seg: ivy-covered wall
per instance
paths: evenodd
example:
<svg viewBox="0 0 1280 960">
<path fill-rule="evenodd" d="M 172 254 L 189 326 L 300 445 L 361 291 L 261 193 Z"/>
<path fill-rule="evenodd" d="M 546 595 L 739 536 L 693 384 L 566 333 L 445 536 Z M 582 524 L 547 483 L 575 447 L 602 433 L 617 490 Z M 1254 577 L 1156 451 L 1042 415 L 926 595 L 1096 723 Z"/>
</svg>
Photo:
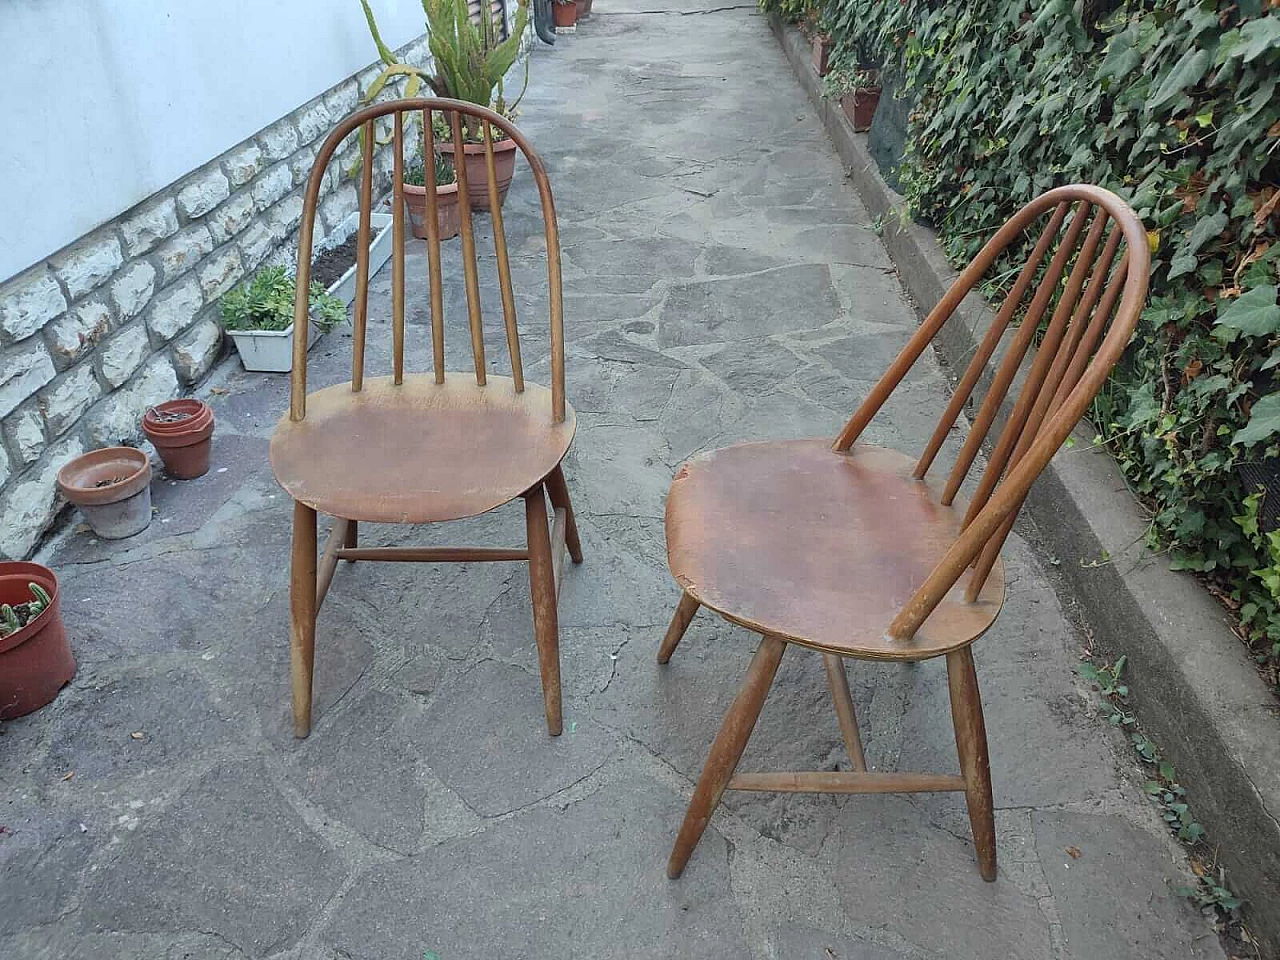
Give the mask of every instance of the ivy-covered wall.
<svg viewBox="0 0 1280 960">
<path fill-rule="evenodd" d="M 837 60 L 868 62 L 893 74 L 916 98 L 899 179 L 913 214 L 932 223 L 953 262 L 967 262 L 991 233 L 1022 204 L 1049 187 L 1076 181 L 1098 183 L 1126 197 L 1147 225 L 1154 256 L 1152 294 L 1135 342 L 1094 409 L 1095 424 L 1138 495 L 1151 509 L 1150 545 L 1167 552 L 1175 567 L 1199 571 L 1240 615 L 1247 638 L 1276 681 L 1280 657 L 1280 532 L 1268 532 L 1267 514 L 1280 509 L 1280 312 L 1277 299 L 1280 217 L 1280 0 L 1117 2 L 1113 0 L 827 0 L 819 23 L 834 36 Z M 1265 504 L 1247 474 L 1252 463 L 1274 473 L 1276 489 Z"/>
</svg>

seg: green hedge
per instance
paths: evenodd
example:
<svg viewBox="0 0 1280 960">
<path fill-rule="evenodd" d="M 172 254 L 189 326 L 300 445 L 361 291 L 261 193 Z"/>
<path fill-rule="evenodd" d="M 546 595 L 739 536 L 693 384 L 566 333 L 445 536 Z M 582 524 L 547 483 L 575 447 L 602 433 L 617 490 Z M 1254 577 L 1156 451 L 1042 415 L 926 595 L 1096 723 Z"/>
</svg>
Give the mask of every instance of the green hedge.
<svg viewBox="0 0 1280 960">
<path fill-rule="evenodd" d="M 1280 663 L 1280 535 L 1259 527 L 1260 496 L 1246 489 L 1239 467 L 1280 456 L 1280 353 L 1280 308 L 1277 304 L 1280 212 L 1280 0 L 1111 2 L 988 0 L 829 0 L 820 21 L 834 36 L 837 59 L 869 61 L 895 74 L 916 99 L 899 176 L 912 213 L 933 224 L 951 261 L 965 263 L 997 227 L 1021 205 L 1051 186 L 1080 181 L 1102 184 L 1128 199 L 1146 224 L 1155 254 L 1152 295 L 1133 345 L 1095 407 L 1095 424 L 1138 495 L 1151 510 L 1150 543 L 1169 554 L 1174 567 L 1198 571 L 1237 610 L 1258 658 Z"/>
</svg>

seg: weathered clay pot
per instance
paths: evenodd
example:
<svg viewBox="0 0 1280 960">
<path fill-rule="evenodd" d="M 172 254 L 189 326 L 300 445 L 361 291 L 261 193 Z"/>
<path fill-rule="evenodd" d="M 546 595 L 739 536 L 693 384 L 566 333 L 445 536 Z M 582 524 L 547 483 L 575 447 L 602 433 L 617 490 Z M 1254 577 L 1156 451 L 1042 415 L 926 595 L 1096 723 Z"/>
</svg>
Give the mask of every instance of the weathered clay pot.
<svg viewBox="0 0 1280 960">
<path fill-rule="evenodd" d="M 143 417 L 143 431 L 160 455 L 164 462 L 166 474 L 177 479 L 194 479 L 207 473 L 210 461 L 211 439 L 214 428 L 214 418 L 211 408 L 202 401 L 194 399 L 179 399 L 165 402 L 149 409 Z M 188 416 L 180 421 L 166 422 L 157 417 L 157 413 L 184 413 Z"/>
<path fill-rule="evenodd" d="M 841 106 L 846 116 L 852 125 L 855 132 L 865 132 L 870 128 L 879 100 L 882 89 L 878 86 L 855 90 L 841 97 Z"/>
<path fill-rule="evenodd" d="M 575 0 L 576 14 L 576 20 L 579 21 L 589 18 L 589 0 Z"/>
<path fill-rule="evenodd" d="M 829 35 L 817 34 L 812 39 L 812 58 L 811 62 L 814 70 L 819 77 L 825 76 L 829 71 L 829 60 L 833 47 L 833 41 Z"/>
<path fill-rule="evenodd" d="M 0 604 L 16 605 L 33 599 L 28 584 L 36 582 L 50 595 L 51 604 L 34 619 L 9 636 L 0 638 L 0 720 L 8 720 L 33 712 L 53 700 L 61 689 L 76 673 L 76 664 L 69 645 L 60 612 L 60 598 L 57 577 L 45 566 L 27 562 L 0 562 Z"/>
<path fill-rule="evenodd" d="M 577 17 L 577 7 L 576 2 L 560 2 L 560 0 L 553 0 L 553 18 L 555 27 L 572 27 L 576 25 Z"/>
<path fill-rule="evenodd" d="M 489 210 L 488 178 L 484 143 L 466 143 L 464 147 L 469 202 L 472 208 L 478 210 Z M 495 170 L 498 182 L 500 204 L 504 201 L 514 173 L 517 148 L 513 140 L 506 139 L 493 142 Z M 439 144 L 439 151 L 456 164 L 454 145 L 450 140 Z M 555 4 L 555 9 L 560 9 L 561 5 Z"/>
<path fill-rule="evenodd" d="M 142 451 L 129 447 L 108 447 L 89 452 L 68 462 L 58 473 L 57 484 L 64 496 L 79 508 L 94 531 L 103 539 L 119 539 L 134 535 L 147 527 L 151 520 L 150 483 L 152 471 L 150 461 Z"/>
<path fill-rule="evenodd" d="M 437 187 L 437 222 L 440 240 L 454 238 L 460 231 L 460 209 L 457 182 Z M 426 187 L 407 184 L 403 187 L 411 231 L 418 239 L 427 239 L 427 208 Z M 498 157 L 495 152 L 495 164 Z"/>
</svg>

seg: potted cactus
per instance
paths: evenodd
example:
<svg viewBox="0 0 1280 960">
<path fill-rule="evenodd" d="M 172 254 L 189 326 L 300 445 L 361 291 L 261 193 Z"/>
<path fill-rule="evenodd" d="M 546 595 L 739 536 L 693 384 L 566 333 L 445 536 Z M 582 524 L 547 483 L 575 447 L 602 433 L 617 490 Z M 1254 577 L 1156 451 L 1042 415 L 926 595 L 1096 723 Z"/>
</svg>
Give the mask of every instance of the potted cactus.
<svg viewBox="0 0 1280 960">
<path fill-rule="evenodd" d="M 460 212 L 456 172 L 451 161 L 437 154 L 434 165 L 434 176 L 436 187 L 437 220 L 439 237 L 442 241 L 457 236 L 460 230 Z M 420 159 L 409 164 L 405 171 L 404 186 L 405 201 L 412 233 L 419 239 L 427 239 L 427 190 L 425 184 L 425 166 Z"/>
<path fill-rule="evenodd" d="M 425 83 L 436 96 L 460 100 L 490 108 L 502 116 L 514 119 L 523 91 L 509 104 L 504 97 L 504 78 L 519 57 L 521 41 L 528 23 L 527 0 L 519 0 L 514 25 L 506 39 L 500 39 L 493 20 L 482 16 L 477 24 L 470 19 L 466 0 L 423 0 L 433 61 L 437 72 L 400 62 L 382 40 L 368 0 L 360 0 L 384 70 L 369 88 L 364 101 L 371 104 L 391 83 L 399 85 L 403 97 L 416 97 Z M 464 118 L 461 127 L 469 201 L 472 209 L 489 210 L 488 176 L 482 125 L 473 118 Z M 491 131 L 500 204 L 504 201 L 514 172 L 516 145 L 499 130 Z M 437 113 L 436 142 L 441 153 L 456 163 L 451 131 Z M 528 85 L 528 61 L 526 57 L 524 87 Z"/>
<path fill-rule="evenodd" d="M 9 720 L 29 713 L 49 703 L 76 672 L 76 664 L 69 645 L 60 612 L 58 581 L 52 570 L 39 564 L 26 562 L 0 562 L 0 720 Z"/>
<path fill-rule="evenodd" d="M 247 283 L 224 294 L 221 300 L 223 327 L 234 342 L 246 371 L 287 372 L 292 369 L 295 279 L 282 265 L 262 269 Z M 326 292 L 319 282 L 310 284 L 310 320 L 307 333 L 309 350 L 331 327 L 346 319 L 346 306 L 342 300 Z"/>
</svg>

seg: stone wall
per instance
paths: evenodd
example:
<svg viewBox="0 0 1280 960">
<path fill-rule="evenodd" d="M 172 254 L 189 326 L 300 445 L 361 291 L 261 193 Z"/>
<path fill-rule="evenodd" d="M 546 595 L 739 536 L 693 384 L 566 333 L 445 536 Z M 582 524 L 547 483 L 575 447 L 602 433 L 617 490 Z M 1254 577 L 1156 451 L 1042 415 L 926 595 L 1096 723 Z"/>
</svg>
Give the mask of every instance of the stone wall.
<svg viewBox="0 0 1280 960">
<path fill-rule="evenodd" d="M 353 111 L 381 67 L 375 63 L 41 263 L 0 285 L 0 557 L 21 558 L 30 554 L 63 505 L 54 485 L 57 470 L 73 456 L 100 446 L 141 441 L 140 420 L 148 406 L 187 392 L 210 371 L 222 351 L 218 298 L 264 263 L 290 259 L 302 210 L 302 193 L 321 141 L 338 121 Z M 329 232 L 358 207 L 355 184 L 344 175 L 358 151 L 354 135 L 329 167 L 322 194 L 317 237 Z M 401 59 L 421 66 L 429 60 L 425 35 L 399 51 Z M 392 157 L 382 148 L 375 168 L 385 183 Z"/>
</svg>

